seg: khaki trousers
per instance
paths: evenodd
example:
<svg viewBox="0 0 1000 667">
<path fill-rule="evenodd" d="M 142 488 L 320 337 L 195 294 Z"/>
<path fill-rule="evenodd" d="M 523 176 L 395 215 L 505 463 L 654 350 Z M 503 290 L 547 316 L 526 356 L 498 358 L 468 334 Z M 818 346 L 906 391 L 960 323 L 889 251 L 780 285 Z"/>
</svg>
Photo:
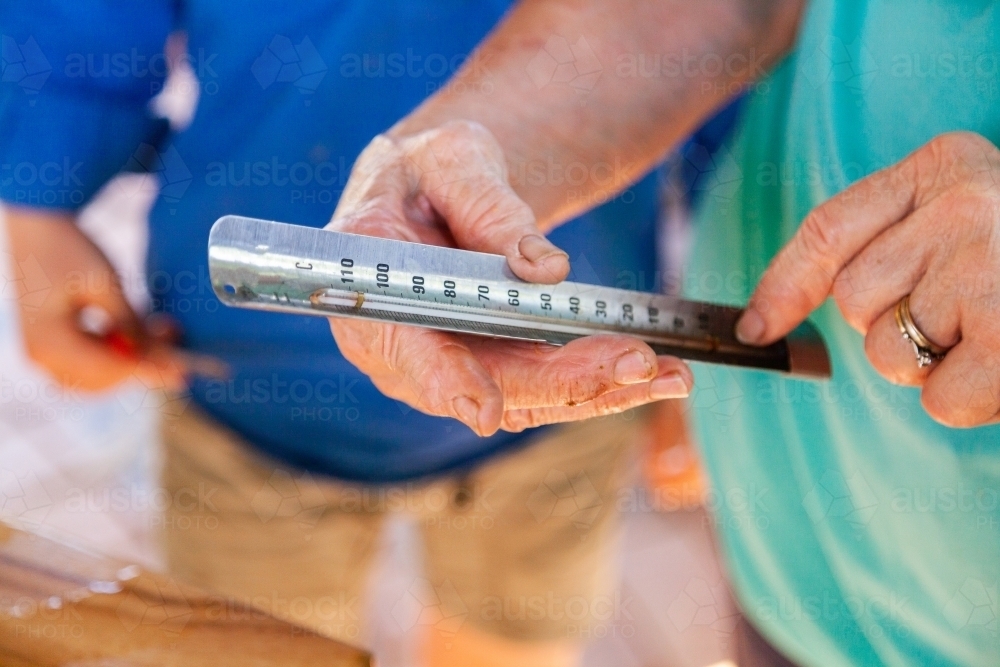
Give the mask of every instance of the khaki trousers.
<svg viewBox="0 0 1000 667">
<path fill-rule="evenodd" d="M 642 418 L 638 411 L 552 429 L 521 449 L 495 457 L 467 473 L 418 482 L 376 486 L 347 483 L 302 471 L 262 455 L 235 433 L 192 406 L 179 416 L 164 417 L 162 428 L 165 450 L 163 484 L 173 501 L 163 517 L 163 540 L 171 573 L 183 580 L 243 600 L 268 612 L 337 639 L 356 643 L 362 631 L 362 598 L 383 522 L 390 513 L 402 512 L 419 522 L 424 551 L 425 578 L 415 582 L 390 612 L 403 631 L 417 624 L 432 624 L 447 632 L 467 623 L 503 637 L 527 640 L 550 640 L 577 637 L 620 612 L 614 598 L 613 560 L 617 525 L 616 496 L 630 468 Z"/>
</svg>

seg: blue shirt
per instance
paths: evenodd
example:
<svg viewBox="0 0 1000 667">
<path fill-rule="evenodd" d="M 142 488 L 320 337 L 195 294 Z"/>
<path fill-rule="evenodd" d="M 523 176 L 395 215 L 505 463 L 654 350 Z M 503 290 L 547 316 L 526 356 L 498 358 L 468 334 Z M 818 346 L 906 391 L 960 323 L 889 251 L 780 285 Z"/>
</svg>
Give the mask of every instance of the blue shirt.
<svg viewBox="0 0 1000 667">
<path fill-rule="evenodd" d="M 0 197 L 12 203 L 75 210 L 122 168 L 158 172 L 164 188 L 151 216 L 148 279 L 154 308 L 178 318 L 190 349 L 222 357 L 234 371 L 230 382 L 196 379 L 191 390 L 195 403 L 270 455 L 307 469 L 348 479 L 376 482 L 413 478 L 457 468 L 525 442 L 530 433 L 479 438 L 457 421 L 426 416 L 384 396 L 338 352 L 325 319 L 223 308 L 214 297 L 205 264 L 209 226 L 222 214 L 238 214 L 318 227 L 328 223 L 355 158 L 368 142 L 442 86 L 507 9 L 507 2 L 441 2 L 303 0 L 295 3 L 252 0 L 236 6 L 219 0 L 190 0 L 178 11 L 172 2 L 8 0 L 0 5 L 3 68 L 0 90 Z M 570 253 L 575 280 L 655 290 L 655 183 L 648 178 L 609 204 L 559 229 L 551 237 Z M 147 113 L 147 102 L 162 87 L 165 71 L 162 50 L 169 31 L 186 29 L 191 63 L 203 87 L 196 115 L 188 130 L 163 142 L 164 124 Z"/>
</svg>

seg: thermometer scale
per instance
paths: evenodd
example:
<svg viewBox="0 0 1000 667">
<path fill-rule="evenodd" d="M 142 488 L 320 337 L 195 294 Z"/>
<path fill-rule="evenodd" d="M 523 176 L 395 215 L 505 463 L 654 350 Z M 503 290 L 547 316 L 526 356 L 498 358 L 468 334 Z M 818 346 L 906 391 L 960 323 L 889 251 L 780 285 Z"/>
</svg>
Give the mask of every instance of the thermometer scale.
<svg viewBox="0 0 1000 667">
<path fill-rule="evenodd" d="M 562 345 L 581 337 L 600 334 L 628 334 L 645 342 L 657 353 L 698 361 L 777 371 L 814 379 L 828 378 L 831 370 L 826 348 L 816 329 L 806 322 L 786 338 L 764 348 L 741 344 L 733 334 L 741 309 L 655 294 L 569 282 L 550 285 L 528 283 L 514 276 L 503 256 L 324 230 L 237 216 L 224 216 L 214 223 L 209 240 L 209 266 L 213 288 L 222 302 L 229 306 L 331 317 L 359 318 L 449 331 Z"/>
</svg>

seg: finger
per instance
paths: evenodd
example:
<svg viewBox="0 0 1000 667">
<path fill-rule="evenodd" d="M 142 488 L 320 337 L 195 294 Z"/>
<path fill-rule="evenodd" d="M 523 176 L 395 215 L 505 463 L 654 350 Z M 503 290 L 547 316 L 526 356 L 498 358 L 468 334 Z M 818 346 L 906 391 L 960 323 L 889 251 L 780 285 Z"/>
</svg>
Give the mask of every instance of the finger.
<svg viewBox="0 0 1000 667">
<path fill-rule="evenodd" d="M 377 135 L 361 152 L 352 167 L 348 181 L 335 210 L 329 227 L 336 227 L 338 219 L 360 212 L 375 203 L 393 218 L 402 218 L 403 204 L 410 192 L 410 185 L 404 153 L 395 141 L 383 135 Z"/>
<path fill-rule="evenodd" d="M 911 318 L 919 330 L 932 343 L 941 348 L 947 349 L 956 345 L 962 337 L 962 299 L 955 288 L 956 284 L 950 277 L 946 262 L 933 262 L 928 271 L 911 292 L 909 302 Z"/>
<path fill-rule="evenodd" d="M 960 301 L 949 287 L 950 283 L 944 270 L 933 270 L 923 276 L 910 292 L 910 313 L 915 325 L 930 341 L 945 349 L 955 346 L 961 336 L 961 310 Z M 912 386 L 922 386 L 935 366 L 919 367 L 916 361 L 916 353 L 912 344 L 904 338 L 896 320 L 897 300 L 879 317 L 869 330 L 865 343 L 866 354 L 874 367 L 885 377 L 894 383 Z M 906 293 L 899 295 L 899 299 L 905 297 Z"/>
<path fill-rule="evenodd" d="M 28 356 L 54 376 L 60 383 L 77 386 L 82 390 L 90 392 L 105 390 L 129 378 L 135 371 L 139 359 L 120 354 L 98 339 L 81 332 L 72 324 L 61 320 L 33 323 L 34 332 L 24 337 Z"/>
<path fill-rule="evenodd" d="M 785 335 L 801 322 L 827 298 L 838 274 L 871 240 L 912 211 L 917 189 L 916 163 L 911 155 L 899 163 L 860 181 L 816 208 L 807 216 L 793 238 L 779 253 L 761 279 L 743 315 L 737 325 L 737 337 L 749 344 L 769 344 Z"/>
<path fill-rule="evenodd" d="M 503 413 L 503 397 L 495 382 L 462 341 L 455 335 L 427 329 L 330 318 L 331 330 L 342 353 L 348 360 L 369 377 L 378 389 L 388 396 L 404 402 L 427 414 L 458 419 L 483 437 L 498 431 Z"/>
<path fill-rule="evenodd" d="M 142 357 L 134 363 L 132 376 L 143 384 L 146 388 L 174 392 L 180 392 L 186 390 L 188 386 L 188 378 L 192 374 L 192 370 L 181 355 L 166 346 L 155 345 L 150 347 Z"/>
<path fill-rule="evenodd" d="M 502 389 L 506 410 L 546 407 L 569 407 L 587 403 L 616 390 L 633 385 L 649 383 L 658 373 L 658 359 L 645 343 L 631 337 L 618 335 L 601 335 L 578 339 L 562 347 L 545 344 L 494 340 L 470 337 L 467 342 L 475 355 Z"/>
<path fill-rule="evenodd" d="M 194 353 L 174 348 L 169 348 L 170 356 L 172 362 L 181 369 L 182 376 L 187 379 L 196 376 L 210 379 L 226 381 L 232 378 L 231 368 L 220 358 L 210 355 Z"/>
<path fill-rule="evenodd" d="M 868 359 L 877 372 L 892 383 L 907 386 L 922 386 L 931 372 L 932 367 L 919 367 L 913 345 L 902 336 L 895 319 L 895 309 L 893 308 L 884 312 L 869 329 L 865 339 L 865 352 Z"/>
<path fill-rule="evenodd" d="M 948 426 L 961 428 L 981 425 L 992 422 L 1000 411 L 1000 354 L 979 340 L 965 339 L 950 351 L 929 376 L 924 386 L 921 398 L 924 408 L 930 416 L 939 422 Z"/>
<path fill-rule="evenodd" d="M 413 196 L 415 187 L 405 155 L 395 141 L 381 135 L 374 138 L 357 159 L 347 184 L 327 229 L 405 241 L 442 245 L 453 245 L 442 237 L 433 211 L 419 204 L 422 199 Z"/>
<path fill-rule="evenodd" d="M 97 305 L 93 300 L 77 312 L 75 321 L 77 332 L 83 334 L 84 342 L 97 342 L 99 346 L 113 353 L 113 359 L 133 366 L 132 374 L 149 388 L 165 389 L 171 391 L 181 391 L 187 388 L 187 378 L 195 373 L 200 374 L 204 371 L 210 371 L 212 376 L 229 375 L 223 362 L 210 357 L 182 352 L 173 347 L 181 340 L 182 333 L 179 324 L 167 315 L 155 314 L 146 318 L 145 322 L 138 321 L 125 325 L 116 320 L 105 305 Z M 126 306 L 127 312 L 122 312 L 119 317 L 135 316 L 131 308 Z M 127 331 L 130 326 L 138 326 L 135 332 Z"/>
<path fill-rule="evenodd" d="M 516 194 L 509 184 L 502 150 L 487 129 L 475 123 L 455 122 L 410 139 L 406 149 L 413 166 L 419 190 L 445 220 L 459 246 L 466 249 L 504 255 L 514 273 L 524 280 L 541 283 L 554 283 L 565 279 L 569 272 L 568 255 L 545 238 L 538 229 L 533 211 Z"/>
<path fill-rule="evenodd" d="M 91 333 L 97 333 L 98 328 L 104 333 L 115 331 L 121 332 L 133 341 L 142 341 L 145 337 L 145 330 L 137 315 L 125 297 L 125 292 L 118 275 L 99 249 L 89 238 L 81 237 L 80 240 L 84 246 L 80 252 L 90 255 L 86 263 L 94 268 L 87 269 L 95 274 L 94 286 L 79 292 L 65 289 L 67 283 L 63 283 L 64 293 L 62 297 L 71 317 L 81 324 L 88 322 L 92 325 Z"/>
<path fill-rule="evenodd" d="M 143 328 L 149 340 L 167 345 L 176 345 L 180 344 L 183 338 L 183 330 L 179 322 L 171 316 L 165 313 L 154 312 L 146 316 L 143 322 Z"/>
<path fill-rule="evenodd" d="M 79 309 L 96 307 L 104 309 L 110 317 L 110 323 L 108 331 L 119 331 L 141 345 L 146 341 L 146 330 L 138 316 L 124 297 L 121 286 L 117 282 L 117 278 L 113 278 L 114 283 L 106 289 L 88 293 L 85 298 L 85 302 L 75 304 Z"/>
<path fill-rule="evenodd" d="M 658 360 L 659 374 L 651 381 L 612 391 L 584 404 L 570 407 L 551 407 L 510 410 L 504 416 L 502 427 L 506 431 L 518 432 L 527 428 L 550 424 L 576 421 L 623 412 L 651 402 L 668 399 L 685 397 L 690 393 L 692 382 L 690 371 L 681 360 L 671 357 L 660 357 Z"/>
<path fill-rule="evenodd" d="M 912 293 L 927 269 L 931 253 L 940 250 L 921 237 L 921 231 L 930 217 L 938 213 L 932 206 L 919 210 L 901 222 L 891 227 L 878 236 L 851 261 L 836 278 L 831 292 L 846 322 L 865 336 L 876 320 L 886 311 L 893 308 L 905 296 Z"/>
</svg>

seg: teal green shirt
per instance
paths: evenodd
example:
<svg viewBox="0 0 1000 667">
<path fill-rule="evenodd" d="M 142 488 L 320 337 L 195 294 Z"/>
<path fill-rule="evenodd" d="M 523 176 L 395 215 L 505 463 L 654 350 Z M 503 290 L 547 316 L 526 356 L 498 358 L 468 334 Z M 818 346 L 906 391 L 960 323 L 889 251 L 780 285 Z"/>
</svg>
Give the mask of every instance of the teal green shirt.
<svg viewBox="0 0 1000 667">
<path fill-rule="evenodd" d="M 893 386 L 873 371 L 864 354 L 862 337 L 846 324 L 830 300 L 810 318 L 821 329 L 831 349 L 835 376 L 826 384 L 800 382 L 762 373 L 700 366 L 691 410 L 713 486 L 710 506 L 714 510 L 736 593 L 745 611 L 770 641 L 801 665 L 1000 665 L 1000 427 L 953 430 L 932 421 L 920 407 L 918 390 Z M 743 304 L 766 265 L 812 208 L 865 175 L 896 162 L 937 135 L 952 130 L 973 130 L 1000 144 L 1000 3 L 952 0 L 813 0 L 807 9 L 795 53 L 754 91 L 739 133 L 716 161 L 715 180 L 698 215 L 696 247 L 687 282 L 688 295 Z"/>
</svg>

